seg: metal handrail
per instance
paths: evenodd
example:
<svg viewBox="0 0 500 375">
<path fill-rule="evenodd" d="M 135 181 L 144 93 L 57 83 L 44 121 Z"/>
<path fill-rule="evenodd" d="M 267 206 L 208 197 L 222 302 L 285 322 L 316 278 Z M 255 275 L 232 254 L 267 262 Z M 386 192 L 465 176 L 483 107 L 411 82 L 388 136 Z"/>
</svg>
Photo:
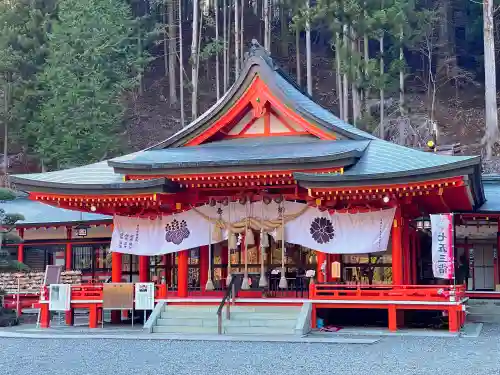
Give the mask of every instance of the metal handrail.
<svg viewBox="0 0 500 375">
<path fill-rule="evenodd" d="M 234 305 L 236 296 L 241 286 L 241 275 L 233 275 L 230 283 L 227 287 L 226 292 L 220 303 L 217 311 L 218 321 L 218 334 L 222 334 L 222 311 L 225 305 L 226 307 L 226 319 L 230 321 L 230 312 L 231 298 Z M 229 299 L 230 303 L 226 305 Z"/>
</svg>

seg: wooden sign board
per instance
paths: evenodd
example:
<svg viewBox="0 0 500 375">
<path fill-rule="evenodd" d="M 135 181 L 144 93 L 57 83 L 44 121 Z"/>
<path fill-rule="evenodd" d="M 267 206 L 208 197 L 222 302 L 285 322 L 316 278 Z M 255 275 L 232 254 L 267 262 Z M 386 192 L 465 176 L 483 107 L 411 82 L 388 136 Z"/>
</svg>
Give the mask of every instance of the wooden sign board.
<svg viewBox="0 0 500 375">
<path fill-rule="evenodd" d="M 62 266 L 60 265 L 47 265 L 44 277 L 44 285 L 59 284 L 62 271 Z"/>
<path fill-rule="evenodd" d="M 104 283 L 103 286 L 103 309 L 124 310 L 129 310 L 133 309 L 134 299 L 134 284 L 130 283 Z"/>
</svg>

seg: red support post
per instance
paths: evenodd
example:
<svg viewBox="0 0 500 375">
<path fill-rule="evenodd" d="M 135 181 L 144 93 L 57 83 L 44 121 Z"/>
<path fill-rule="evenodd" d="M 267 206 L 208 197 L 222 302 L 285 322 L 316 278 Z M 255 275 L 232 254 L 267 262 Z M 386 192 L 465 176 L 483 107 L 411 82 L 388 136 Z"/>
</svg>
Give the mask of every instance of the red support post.
<svg viewBox="0 0 500 375">
<path fill-rule="evenodd" d="M 415 230 L 412 230 L 411 235 L 411 260 L 412 278 L 411 283 L 415 286 L 418 282 L 417 278 L 418 271 L 417 266 L 418 262 L 417 251 L 417 242 L 418 236 Z"/>
<path fill-rule="evenodd" d="M 66 226 L 66 236 L 67 242 L 66 240 L 65 259 L 65 266 L 66 270 L 71 270 L 72 268 L 72 246 L 71 242 L 72 236 L 72 228 L 68 226 L 67 228 Z"/>
<path fill-rule="evenodd" d="M 450 307 L 448 311 L 449 325 L 449 332 L 457 332 L 460 330 L 459 323 L 459 318 L 458 313 L 455 306 L 451 308 Z"/>
<path fill-rule="evenodd" d="M 392 228 L 392 263 L 393 285 L 403 285 L 403 275 L 402 242 L 402 226 L 401 209 L 398 205 L 396 211 Z"/>
<path fill-rule="evenodd" d="M 40 306 L 40 327 L 43 328 L 49 328 L 50 326 L 50 317 L 49 304 L 48 302 L 46 303 L 41 303 Z"/>
<path fill-rule="evenodd" d="M 208 246 L 200 246 L 199 251 L 199 269 L 200 291 L 205 291 L 206 284 L 208 279 L 208 270 L 209 266 L 208 251 Z"/>
<path fill-rule="evenodd" d="M 148 282 L 149 280 L 149 256 L 139 256 L 139 282 Z"/>
<path fill-rule="evenodd" d="M 389 331 L 393 332 L 397 331 L 398 323 L 397 311 L 396 306 L 392 305 L 390 305 L 388 311 L 388 325 Z"/>
<path fill-rule="evenodd" d="M 322 268 L 323 263 L 326 262 L 327 257 L 325 253 L 318 251 L 316 251 L 317 262 L 316 279 L 319 283 L 327 282 L 326 281 L 325 275 L 323 275 Z"/>
<path fill-rule="evenodd" d="M 500 284 L 500 272 L 499 261 L 500 241 L 500 217 L 498 221 L 497 237 L 497 241 L 495 255 L 493 262 L 494 262 L 494 277 L 495 289 L 498 284 Z"/>
<path fill-rule="evenodd" d="M 188 296 L 188 266 L 189 250 L 184 250 L 179 252 L 178 253 L 178 297 L 184 298 Z"/>
<path fill-rule="evenodd" d="M 65 321 L 66 325 L 70 326 L 74 325 L 74 309 L 71 308 L 70 310 L 65 312 Z"/>
<path fill-rule="evenodd" d="M 24 263 L 24 244 L 22 243 L 21 242 L 18 246 L 17 258 L 18 262 L 23 263 Z M 18 230 L 18 234 L 21 239 L 25 238 L 24 237 L 24 228 L 19 228 Z"/>
<path fill-rule="evenodd" d="M 97 328 L 98 324 L 98 321 L 97 304 L 94 303 L 90 305 L 89 310 L 89 328 Z"/>
<path fill-rule="evenodd" d="M 122 282 L 122 254 L 118 252 L 112 252 L 112 283 L 118 283 Z M 121 319 L 121 313 L 118 309 L 117 311 L 111 311 L 111 322 L 115 324 L 120 323 Z"/>
<path fill-rule="evenodd" d="M 403 228 L 402 232 L 403 238 L 402 237 L 403 249 L 403 281 L 405 285 L 412 284 L 411 267 L 410 246 L 410 235 L 409 220 L 406 218 L 402 219 Z"/>
</svg>

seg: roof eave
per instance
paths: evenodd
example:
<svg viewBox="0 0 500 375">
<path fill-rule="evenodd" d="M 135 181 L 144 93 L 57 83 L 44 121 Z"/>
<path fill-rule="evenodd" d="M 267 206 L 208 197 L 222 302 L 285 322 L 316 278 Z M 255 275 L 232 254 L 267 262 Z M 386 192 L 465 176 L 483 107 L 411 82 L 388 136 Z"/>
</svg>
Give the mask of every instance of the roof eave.
<svg viewBox="0 0 500 375">
<path fill-rule="evenodd" d="M 439 179 L 459 176 L 464 175 L 476 175 L 475 164 L 461 163 L 453 168 L 445 168 L 442 166 L 425 169 L 387 173 L 364 175 L 318 175 L 303 173 L 295 173 L 294 175 L 300 186 L 307 188 L 327 188 L 344 187 L 365 186 L 368 181 L 372 186 L 380 185 L 384 185 L 402 183 L 407 183 L 424 181 L 432 179 Z"/>
<path fill-rule="evenodd" d="M 178 184 L 165 178 L 157 178 L 148 180 L 134 181 L 130 181 L 118 183 L 98 184 L 73 184 L 34 180 L 13 176 L 12 181 L 16 186 L 17 189 L 36 193 L 43 193 L 65 195 L 114 195 L 160 193 L 173 193 L 178 191 Z"/>
<path fill-rule="evenodd" d="M 116 173 L 130 175 L 139 175 L 143 173 L 149 173 L 169 175 L 181 173 L 186 174 L 185 170 L 188 169 L 194 170 L 201 169 L 208 174 L 207 169 L 216 170 L 229 168 L 232 170 L 240 168 L 253 171 L 266 170 L 281 170 L 290 168 L 291 164 L 296 170 L 301 164 L 306 169 L 317 169 L 318 163 L 329 165 L 336 167 L 347 167 L 355 164 L 358 159 L 362 156 L 363 151 L 357 150 L 351 150 L 338 154 L 325 156 L 303 157 L 295 158 L 263 159 L 258 161 L 252 160 L 229 160 L 214 162 L 199 162 L 173 163 L 144 164 L 138 163 L 108 162 L 113 167 Z"/>
</svg>

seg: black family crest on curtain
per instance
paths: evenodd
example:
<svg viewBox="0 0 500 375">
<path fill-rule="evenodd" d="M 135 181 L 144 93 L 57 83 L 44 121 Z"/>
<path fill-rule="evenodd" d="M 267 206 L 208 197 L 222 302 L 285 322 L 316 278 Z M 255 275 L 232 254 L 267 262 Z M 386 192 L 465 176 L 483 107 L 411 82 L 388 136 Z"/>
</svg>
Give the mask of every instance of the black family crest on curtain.
<svg viewBox="0 0 500 375">
<path fill-rule="evenodd" d="M 171 223 L 166 224 L 165 229 L 166 233 L 165 238 L 166 241 L 178 245 L 182 243 L 182 241 L 188 238 L 190 234 L 187 224 L 185 220 L 179 221 L 175 219 L 170 222 Z"/>
<path fill-rule="evenodd" d="M 323 217 L 316 217 L 312 222 L 310 228 L 310 232 L 311 236 L 317 243 L 321 244 L 325 244 L 329 242 L 334 238 L 334 234 L 335 230 L 334 230 L 332 222 L 328 219 Z"/>
</svg>

